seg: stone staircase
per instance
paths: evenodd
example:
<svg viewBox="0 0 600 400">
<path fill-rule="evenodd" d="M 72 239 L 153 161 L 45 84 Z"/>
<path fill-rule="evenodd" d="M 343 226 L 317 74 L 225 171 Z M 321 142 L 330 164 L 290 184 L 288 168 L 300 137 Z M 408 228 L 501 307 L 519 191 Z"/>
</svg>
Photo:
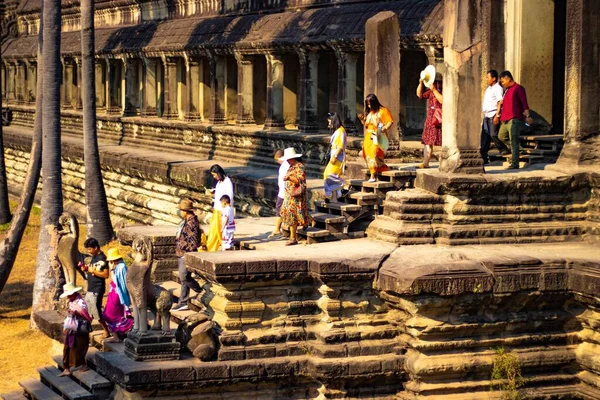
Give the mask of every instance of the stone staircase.
<svg viewBox="0 0 600 400">
<path fill-rule="evenodd" d="M 519 158 L 519 167 L 522 168 L 537 163 L 554 163 L 558 159 L 564 143 L 564 137 L 561 133 L 554 135 L 530 135 L 520 136 L 520 142 L 522 149 Z M 509 161 L 511 154 L 503 156 L 490 157 L 496 159 L 501 159 L 505 160 L 504 165 L 506 168 L 510 165 Z"/>
<path fill-rule="evenodd" d="M 414 169 L 388 170 L 380 174 L 377 182 L 369 182 L 365 180 L 348 180 L 348 193 L 336 202 L 330 202 L 320 199 L 314 200 L 313 205 L 314 211 L 310 212 L 314 220 L 314 226 L 298 230 L 299 237 L 306 239 L 307 244 L 317 243 L 365 237 L 366 228 L 377 216 L 383 212 L 383 202 L 388 192 L 402 190 L 413 187 L 416 174 Z"/>
<path fill-rule="evenodd" d="M 59 355 L 52 357 L 57 366 L 50 366 L 42 367 L 37 369 L 40 379 L 29 379 L 18 383 L 23 389 L 2 395 L 1 398 L 5 400 L 21 400 L 25 399 L 36 400 L 59 400 L 63 399 L 76 400 L 104 400 L 109 398 L 114 384 L 96 372 L 95 355 L 98 350 L 91 346 L 86 356 L 86 361 L 90 369 L 84 372 L 76 370 L 69 376 L 63 377 L 57 376 L 63 371 L 62 356 Z"/>
<path fill-rule="evenodd" d="M 508 179 L 501 179 L 492 175 L 451 179 L 440 178 L 435 172 L 418 178 L 431 187 L 431 191 L 418 188 L 405 191 L 389 191 L 383 204 L 384 211 L 369 226 L 365 233 L 371 238 L 401 245 L 420 244 L 465 245 L 480 244 L 562 242 L 588 240 L 598 228 L 598 223 L 594 218 L 594 199 L 585 181 L 572 176 L 554 175 L 544 172 L 528 177 L 515 176 Z M 478 185 L 470 185 L 470 181 L 478 181 Z"/>
</svg>

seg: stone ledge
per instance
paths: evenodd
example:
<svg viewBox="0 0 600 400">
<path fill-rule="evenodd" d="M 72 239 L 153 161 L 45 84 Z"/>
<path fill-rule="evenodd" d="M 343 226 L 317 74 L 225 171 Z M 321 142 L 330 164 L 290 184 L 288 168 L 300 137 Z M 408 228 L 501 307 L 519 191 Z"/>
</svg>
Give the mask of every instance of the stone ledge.
<svg viewBox="0 0 600 400">
<path fill-rule="evenodd" d="M 361 241 L 349 246 L 346 242 L 337 242 L 307 246 L 295 246 L 280 250 L 248 251 L 221 253 L 188 253 L 184 256 L 189 269 L 201 275 L 206 279 L 222 283 L 234 281 L 239 282 L 258 279 L 267 280 L 288 279 L 292 277 L 312 276 L 323 280 L 340 278 L 347 279 L 355 278 L 373 280 L 381 261 L 396 247 L 389 244 L 357 239 Z"/>
<path fill-rule="evenodd" d="M 457 248 L 434 246 L 416 246 L 400 248 L 394 251 L 381 267 L 376 285 L 381 290 L 388 291 L 401 295 L 434 294 L 444 296 L 454 296 L 467 293 L 480 293 L 491 292 L 495 294 L 534 290 L 539 291 L 579 292 L 589 296 L 597 296 L 600 291 L 600 258 L 596 246 L 581 244 L 541 244 L 539 245 L 515 245 L 508 248 L 502 245 L 468 246 Z"/>
<path fill-rule="evenodd" d="M 194 358 L 171 361 L 159 361 L 135 362 L 119 352 L 99 353 L 95 357 L 96 366 L 99 373 L 123 388 L 131 391 L 155 389 L 159 386 L 161 390 L 170 389 L 227 385 L 243 383 L 265 383 L 272 382 L 285 378 L 290 380 L 299 379 L 314 381 L 351 381 L 357 379 L 379 378 L 396 382 L 399 391 L 407 376 L 404 370 L 404 356 L 392 354 L 387 355 L 350 357 L 324 360 L 314 356 L 304 356 L 260 359 L 256 360 L 203 362 Z"/>
</svg>

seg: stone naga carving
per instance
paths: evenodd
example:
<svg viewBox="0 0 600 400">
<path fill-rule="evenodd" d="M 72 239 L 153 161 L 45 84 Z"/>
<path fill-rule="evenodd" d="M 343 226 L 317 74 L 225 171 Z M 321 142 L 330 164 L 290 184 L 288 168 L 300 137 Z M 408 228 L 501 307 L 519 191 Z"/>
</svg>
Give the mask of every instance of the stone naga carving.
<svg viewBox="0 0 600 400">
<path fill-rule="evenodd" d="M 148 317 L 147 313 L 148 307 L 155 315 L 155 319 L 151 330 L 160 330 L 166 333 L 170 333 L 169 321 L 170 319 L 170 309 L 173 303 L 172 296 L 167 290 L 156 285 L 151 285 L 151 267 L 153 259 L 152 243 L 150 239 L 141 235 L 133 241 L 132 246 L 134 261 L 128 271 L 126 281 L 127 287 L 130 294 L 134 319 L 134 326 L 131 333 L 144 334 L 148 331 Z"/>
<path fill-rule="evenodd" d="M 60 229 L 56 233 L 58 236 L 57 253 L 57 257 L 63 271 L 66 283 L 75 284 L 77 267 L 78 263 L 82 261 L 83 257 L 78 248 L 79 230 L 78 222 L 75 216 L 68 212 L 64 212 L 59 218 L 59 223 Z"/>
</svg>

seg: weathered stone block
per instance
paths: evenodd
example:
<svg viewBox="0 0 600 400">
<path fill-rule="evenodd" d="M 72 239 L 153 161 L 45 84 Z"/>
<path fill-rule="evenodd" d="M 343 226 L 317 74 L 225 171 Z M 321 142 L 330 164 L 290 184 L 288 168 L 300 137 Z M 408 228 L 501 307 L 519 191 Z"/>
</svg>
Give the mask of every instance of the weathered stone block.
<svg viewBox="0 0 600 400">
<path fill-rule="evenodd" d="M 261 374 L 262 366 L 260 362 L 254 361 L 246 361 L 242 362 L 233 362 L 229 364 L 232 378 L 238 378 L 259 377 Z"/>
<path fill-rule="evenodd" d="M 349 361 L 349 375 L 361 375 L 372 374 L 381 372 L 381 362 L 377 359 L 372 360 Z"/>
<path fill-rule="evenodd" d="M 160 376 L 161 382 L 190 382 L 194 380 L 194 368 L 190 367 L 184 368 L 162 368 L 160 371 Z"/>
<path fill-rule="evenodd" d="M 200 366 L 195 368 L 196 379 L 200 381 L 207 380 L 214 380 L 218 379 L 221 380 L 230 378 L 230 370 L 229 366 L 224 363 L 216 362 L 212 362 L 210 363 L 204 363 Z"/>
</svg>

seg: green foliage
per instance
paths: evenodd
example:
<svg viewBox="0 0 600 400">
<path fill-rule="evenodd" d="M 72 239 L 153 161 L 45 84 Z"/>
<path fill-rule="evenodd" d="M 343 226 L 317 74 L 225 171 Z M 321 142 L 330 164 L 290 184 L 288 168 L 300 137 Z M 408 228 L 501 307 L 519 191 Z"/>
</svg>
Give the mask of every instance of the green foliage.
<svg viewBox="0 0 600 400">
<path fill-rule="evenodd" d="M 523 386 L 524 382 L 521 372 L 520 362 L 518 358 L 515 354 L 508 352 L 503 348 L 499 347 L 499 348 L 494 349 L 495 353 L 493 364 L 493 368 L 491 376 L 491 390 L 498 390 L 503 392 L 502 397 L 503 400 L 523 400 L 524 398 L 519 388 Z"/>
</svg>

